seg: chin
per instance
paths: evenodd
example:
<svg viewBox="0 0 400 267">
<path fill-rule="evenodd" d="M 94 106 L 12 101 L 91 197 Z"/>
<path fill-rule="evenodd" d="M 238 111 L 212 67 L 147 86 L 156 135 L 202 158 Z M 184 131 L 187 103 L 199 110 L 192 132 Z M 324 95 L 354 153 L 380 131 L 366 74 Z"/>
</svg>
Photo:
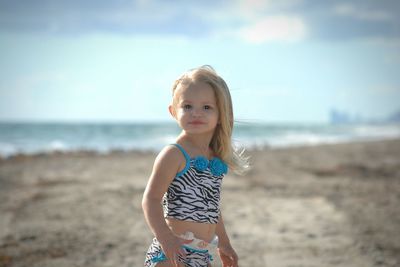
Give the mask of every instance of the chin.
<svg viewBox="0 0 400 267">
<path fill-rule="evenodd" d="M 190 128 L 192 129 L 186 129 L 185 131 L 192 134 L 204 134 L 213 133 L 215 129 L 216 128 L 212 129 L 196 129 Z"/>
</svg>

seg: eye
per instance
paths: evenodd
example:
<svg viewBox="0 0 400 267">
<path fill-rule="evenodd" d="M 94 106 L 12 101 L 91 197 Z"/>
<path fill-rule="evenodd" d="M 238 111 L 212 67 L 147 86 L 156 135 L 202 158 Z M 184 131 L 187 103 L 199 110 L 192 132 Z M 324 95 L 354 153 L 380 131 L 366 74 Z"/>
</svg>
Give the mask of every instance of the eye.
<svg viewBox="0 0 400 267">
<path fill-rule="evenodd" d="M 209 105 L 205 105 L 204 108 L 206 110 L 212 109 L 213 108 Z"/>
<path fill-rule="evenodd" d="M 185 110 L 189 110 L 193 107 L 191 105 L 187 104 L 183 106 L 183 109 Z"/>
</svg>

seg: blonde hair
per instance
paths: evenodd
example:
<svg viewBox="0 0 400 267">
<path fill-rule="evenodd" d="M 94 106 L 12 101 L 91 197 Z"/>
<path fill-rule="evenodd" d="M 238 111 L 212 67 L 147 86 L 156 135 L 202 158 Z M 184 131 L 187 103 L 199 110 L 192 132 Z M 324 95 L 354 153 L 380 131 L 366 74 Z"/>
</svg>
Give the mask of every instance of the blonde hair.
<svg viewBox="0 0 400 267">
<path fill-rule="evenodd" d="M 230 168 L 238 174 L 242 174 L 249 167 L 248 158 L 244 156 L 244 149 L 237 151 L 232 144 L 232 136 L 234 121 L 233 108 L 231 96 L 227 84 L 215 71 L 210 65 L 205 65 L 198 68 L 192 69 L 180 76 L 174 83 L 172 88 L 173 100 L 173 105 L 175 105 L 175 91 L 179 85 L 187 85 L 198 82 L 203 82 L 211 86 L 215 94 L 219 115 L 219 122 L 217 125 L 210 143 L 210 147 L 216 156 L 220 158 L 227 163 Z"/>
</svg>

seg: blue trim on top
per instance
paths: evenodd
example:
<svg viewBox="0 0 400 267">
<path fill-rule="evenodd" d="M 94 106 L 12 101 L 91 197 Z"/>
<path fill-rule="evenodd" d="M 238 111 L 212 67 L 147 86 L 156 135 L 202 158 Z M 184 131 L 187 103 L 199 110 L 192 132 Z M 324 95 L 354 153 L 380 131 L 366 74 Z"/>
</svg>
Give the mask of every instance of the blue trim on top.
<svg viewBox="0 0 400 267">
<path fill-rule="evenodd" d="M 186 160 L 186 164 L 184 169 L 178 173 L 177 173 L 176 177 L 178 177 L 184 174 L 190 167 L 190 161 L 191 159 L 187 152 L 186 152 L 182 146 L 176 143 L 174 144 L 170 144 L 176 146 L 182 153 L 184 156 Z"/>
</svg>

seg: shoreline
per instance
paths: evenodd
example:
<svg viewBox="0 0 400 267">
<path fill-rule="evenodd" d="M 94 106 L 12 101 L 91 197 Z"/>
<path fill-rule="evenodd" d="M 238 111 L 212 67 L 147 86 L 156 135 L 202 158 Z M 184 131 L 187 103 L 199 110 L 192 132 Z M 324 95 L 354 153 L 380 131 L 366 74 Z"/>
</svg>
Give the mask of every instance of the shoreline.
<svg viewBox="0 0 400 267">
<path fill-rule="evenodd" d="M 19 152 L 8 156 L 0 155 L 0 161 L 5 161 L 17 159 L 22 158 L 30 158 L 60 156 L 108 156 L 119 155 L 142 154 L 152 154 L 157 153 L 161 150 L 153 149 L 112 149 L 108 151 L 103 152 L 98 150 L 84 149 L 80 149 L 78 150 L 59 150 L 45 151 L 29 153 Z M 273 146 L 269 145 L 255 146 L 251 146 L 249 149 L 244 147 L 246 152 L 247 151 L 251 153 L 258 151 L 274 151 L 292 149 L 299 149 L 313 147 L 318 147 L 331 146 L 351 144 L 362 143 L 368 143 L 392 141 L 400 141 L 400 137 L 392 137 L 390 138 L 373 138 L 361 140 L 345 140 L 334 142 L 324 142 L 312 144 L 297 144 L 285 145 Z"/>
<path fill-rule="evenodd" d="M 243 178 L 230 172 L 224 179 L 222 203 L 225 224 L 233 245 L 239 255 L 241 266 L 263 267 L 267 266 L 280 267 L 296 266 L 303 267 L 318 266 L 327 267 L 336 266 L 359 267 L 398 266 L 400 262 L 400 242 L 398 238 L 400 219 L 398 204 L 400 200 L 400 139 L 393 140 L 357 142 L 247 151 L 253 167 Z M 156 152 L 131 151 L 127 152 L 114 152 L 106 155 L 86 152 L 72 153 L 40 154 L 32 156 L 22 156 L 0 160 L 0 266 L 13 267 L 31 266 L 36 267 L 51 266 L 58 267 L 141 266 L 152 236 L 144 220 L 141 208 L 141 198 L 155 158 Z M 213 267 L 220 267 L 218 256 L 214 254 Z"/>
</svg>

